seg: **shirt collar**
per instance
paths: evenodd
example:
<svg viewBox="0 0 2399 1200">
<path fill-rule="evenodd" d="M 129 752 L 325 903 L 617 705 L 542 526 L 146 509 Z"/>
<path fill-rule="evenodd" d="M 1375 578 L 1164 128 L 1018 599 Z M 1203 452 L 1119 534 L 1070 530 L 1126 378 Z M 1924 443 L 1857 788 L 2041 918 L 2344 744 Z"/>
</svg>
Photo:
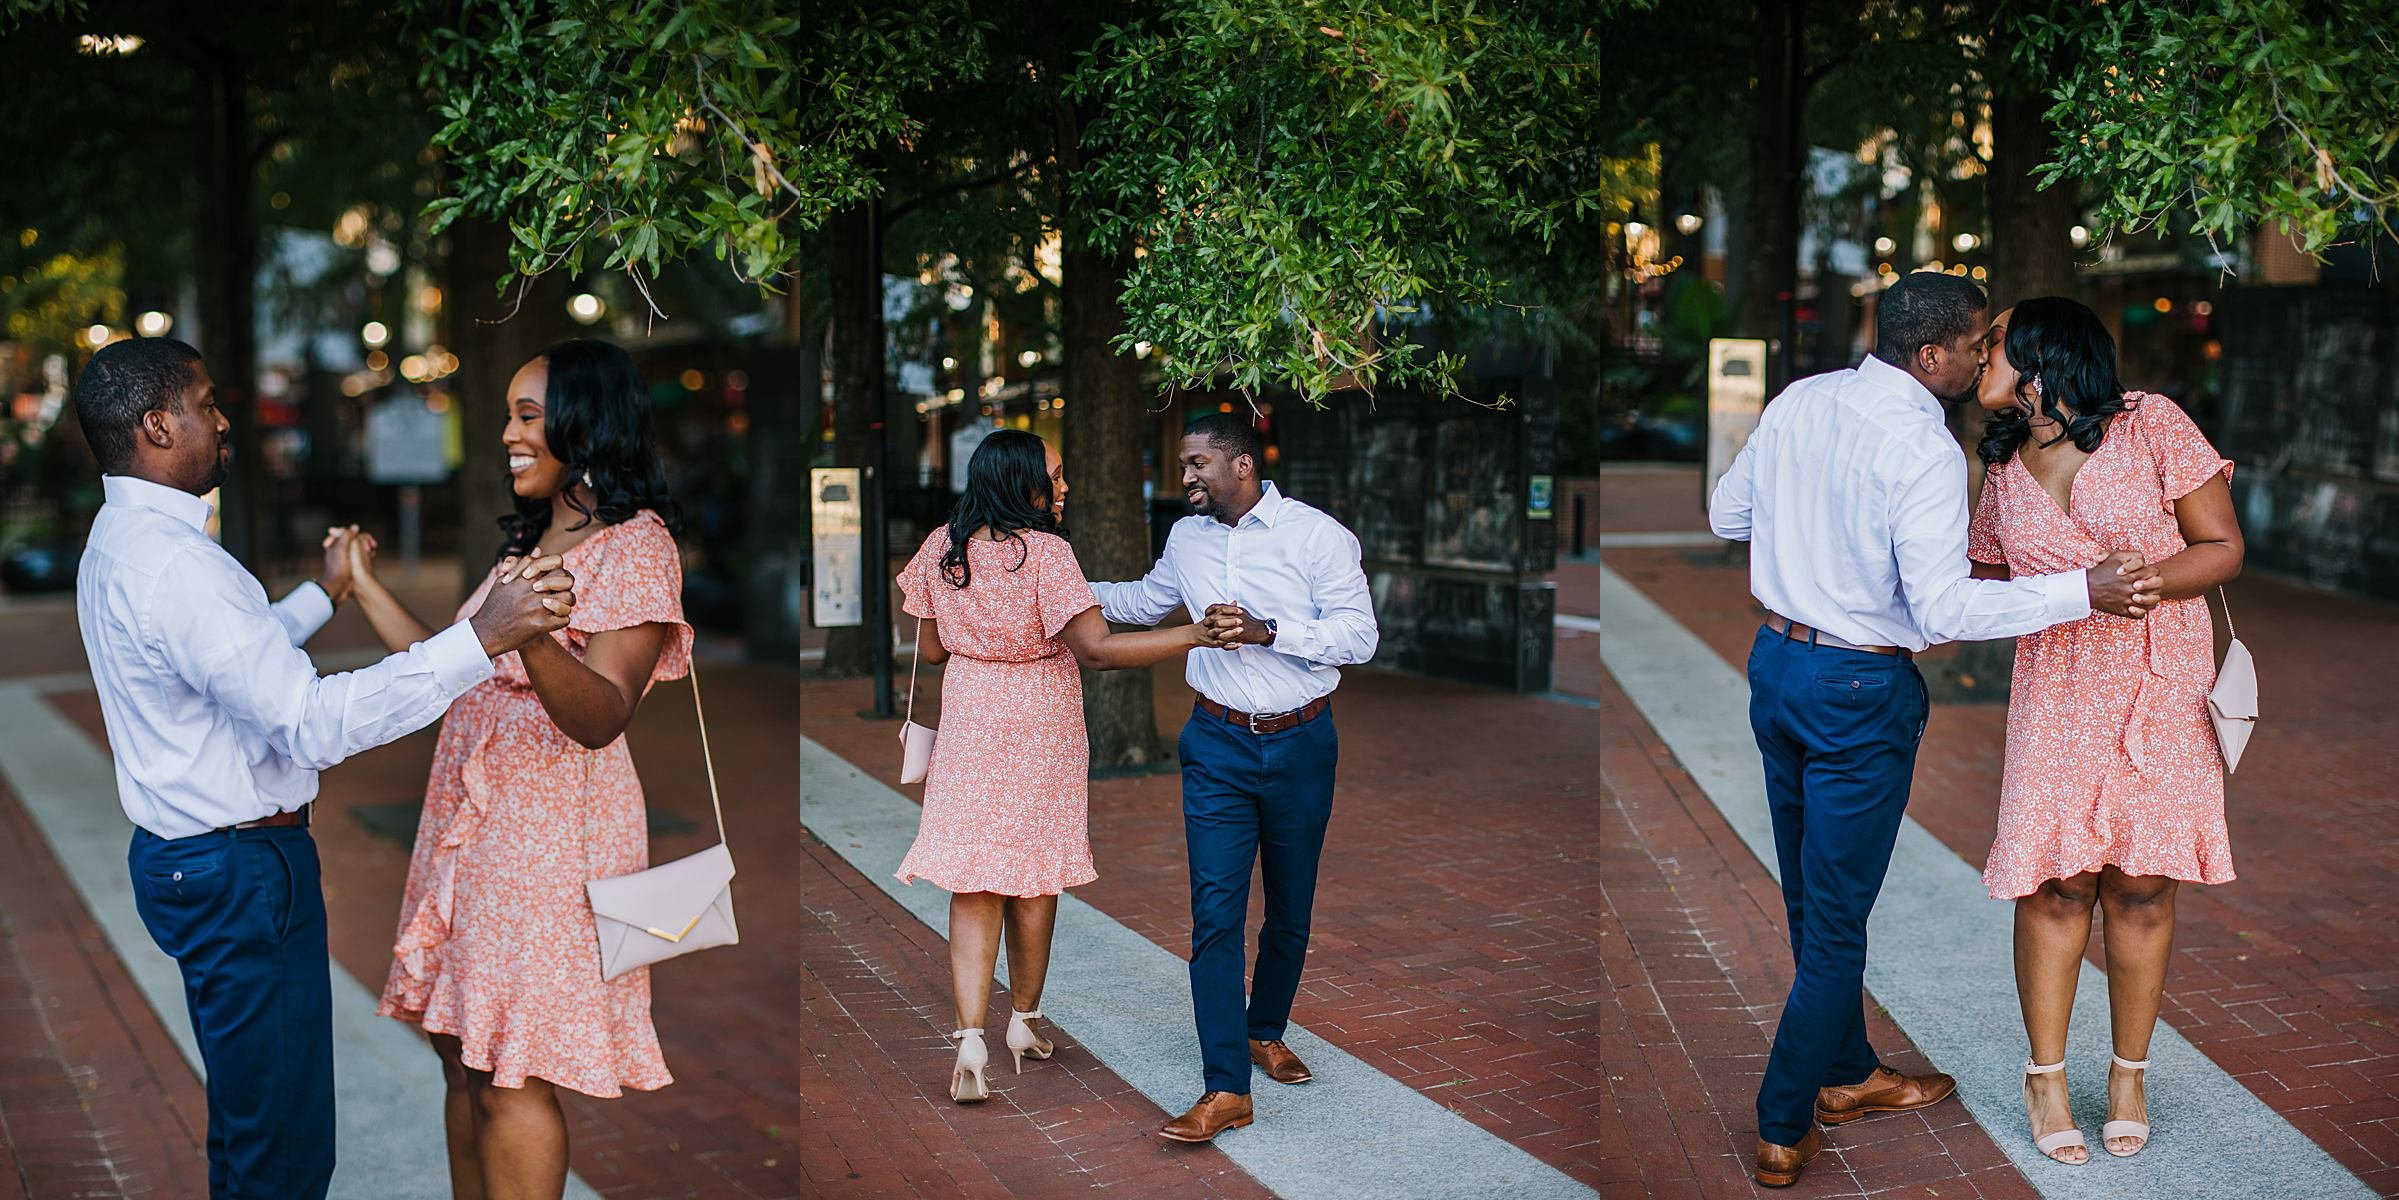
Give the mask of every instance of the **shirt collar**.
<svg viewBox="0 0 2399 1200">
<path fill-rule="evenodd" d="M 1271 529 L 1288 502 L 1272 481 L 1264 481 L 1261 498 L 1243 518 L 1245 522 L 1253 518 Z"/>
<path fill-rule="evenodd" d="M 1869 353 L 1858 368 L 1860 377 L 1889 394 L 1917 405 L 1946 420 L 1946 411 L 1942 403 L 1924 385 L 1908 372 Z"/>
<path fill-rule="evenodd" d="M 106 503 L 148 508 L 164 513 L 203 533 L 215 509 L 204 498 L 131 476 L 109 474 L 102 477 Z"/>
</svg>

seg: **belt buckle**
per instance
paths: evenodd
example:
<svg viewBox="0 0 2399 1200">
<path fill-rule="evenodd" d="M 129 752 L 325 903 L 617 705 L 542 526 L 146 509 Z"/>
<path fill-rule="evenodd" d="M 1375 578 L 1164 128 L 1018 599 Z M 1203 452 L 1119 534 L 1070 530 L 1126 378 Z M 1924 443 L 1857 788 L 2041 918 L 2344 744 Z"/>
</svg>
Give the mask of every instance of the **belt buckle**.
<svg viewBox="0 0 2399 1200">
<path fill-rule="evenodd" d="M 1249 714 L 1248 729 L 1254 735 L 1263 737 L 1264 733 L 1259 727 L 1261 721 L 1271 722 L 1290 715 L 1294 710 L 1266 714 L 1254 713 Z"/>
</svg>

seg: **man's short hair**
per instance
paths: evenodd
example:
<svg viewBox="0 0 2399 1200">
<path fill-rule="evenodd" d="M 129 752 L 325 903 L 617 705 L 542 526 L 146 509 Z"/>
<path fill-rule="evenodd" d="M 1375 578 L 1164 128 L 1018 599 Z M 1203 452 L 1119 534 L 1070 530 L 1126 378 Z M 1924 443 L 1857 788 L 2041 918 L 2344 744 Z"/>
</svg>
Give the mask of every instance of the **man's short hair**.
<svg viewBox="0 0 2399 1200">
<path fill-rule="evenodd" d="M 104 345 L 83 368 L 73 395 L 78 422 L 104 473 L 121 473 L 131 464 L 142 418 L 152 410 L 177 408 L 182 391 L 192 383 L 192 366 L 202 360 L 198 351 L 184 342 L 162 338 L 130 338 Z"/>
<path fill-rule="evenodd" d="M 1965 277 L 1930 271 L 1920 271 L 1904 275 L 1882 292 L 1877 306 L 1874 357 L 1903 368 L 1924 345 L 1945 345 L 1971 329 L 1977 316 L 1988 309 L 1988 300 L 1983 290 Z"/>
<path fill-rule="evenodd" d="M 1257 467 L 1264 468 L 1264 457 L 1262 439 L 1248 417 L 1241 413 L 1208 413 L 1189 422 L 1184 430 L 1184 437 L 1203 436 L 1213 448 L 1228 459 L 1249 455 Z"/>
</svg>

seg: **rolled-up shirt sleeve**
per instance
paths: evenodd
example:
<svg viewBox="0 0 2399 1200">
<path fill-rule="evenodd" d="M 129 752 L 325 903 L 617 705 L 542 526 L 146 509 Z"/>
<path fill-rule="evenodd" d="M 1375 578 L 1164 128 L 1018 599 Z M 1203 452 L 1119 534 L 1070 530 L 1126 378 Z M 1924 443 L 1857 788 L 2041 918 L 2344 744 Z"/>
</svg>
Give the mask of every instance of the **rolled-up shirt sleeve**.
<svg viewBox="0 0 2399 1200">
<path fill-rule="evenodd" d="M 1328 523 L 1306 545 L 1308 576 L 1314 583 L 1315 612 L 1309 616 L 1262 613 L 1278 621 L 1271 650 L 1318 665 L 1338 667 L 1361 664 L 1371 660 L 1379 647 L 1379 627 L 1373 612 L 1371 590 L 1363 570 L 1360 543 L 1349 531 Z"/>
<path fill-rule="evenodd" d="M 335 606 L 329 595 L 315 581 L 306 581 L 295 588 L 280 601 L 271 606 L 276 618 L 287 630 L 291 644 L 296 647 L 303 645 L 329 621 L 335 612 Z"/>
<path fill-rule="evenodd" d="M 400 738 L 437 720 L 454 699 L 492 674 L 493 664 L 470 625 L 463 621 L 373 665 L 351 672 L 319 677 L 312 661 L 294 643 L 294 626 L 247 575 L 203 561 L 189 561 L 160 576 L 162 591 L 147 604 L 145 635 L 157 652 L 184 682 L 236 719 L 257 728 L 273 749 L 304 769 L 324 770 L 359 752 Z"/>
<path fill-rule="evenodd" d="M 1914 625 L 1933 643 L 1989 640 L 2024 635 L 2091 614 L 2086 577 L 2079 572 L 2023 577 L 2008 581 L 1972 579 L 1968 553 L 1968 508 L 1963 456 L 1928 456 L 1920 467 L 1900 481 L 1893 495 L 1891 517 L 1902 598 Z"/>
</svg>

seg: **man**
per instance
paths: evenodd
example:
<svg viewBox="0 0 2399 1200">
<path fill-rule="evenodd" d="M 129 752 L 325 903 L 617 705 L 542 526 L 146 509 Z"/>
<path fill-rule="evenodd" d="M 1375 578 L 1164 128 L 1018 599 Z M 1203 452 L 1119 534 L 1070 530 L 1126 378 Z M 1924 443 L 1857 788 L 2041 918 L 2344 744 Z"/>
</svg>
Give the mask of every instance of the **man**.
<svg viewBox="0 0 2399 1200">
<path fill-rule="evenodd" d="M 1193 928 L 1190 977 L 1207 1089 L 1195 1106 L 1160 1130 L 1170 1140 L 1200 1143 L 1253 1121 L 1250 1087 L 1253 1064 L 1278 1083 L 1304 1084 L 1311 1073 L 1283 1041 L 1304 963 L 1319 859 L 1333 798 L 1337 742 L 1330 701 L 1342 666 L 1363 663 L 1376 653 L 1378 633 L 1357 539 L 1333 519 L 1259 479 L 1263 450 L 1251 423 L 1233 414 L 1210 414 L 1189 424 L 1179 450 L 1185 496 L 1198 512 L 1174 525 L 1159 563 L 1141 581 L 1092 584 L 1110 621 L 1153 626 L 1178 607 L 1210 625 L 1222 648 L 1189 653 L 1186 678 L 1200 697 L 1179 739 Z M 1266 905 L 1255 971 L 1245 1003 L 1243 977 L 1249 882 L 1254 863 L 1261 868 Z"/>
<path fill-rule="evenodd" d="M 77 613 L 114 757 L 120 802 L 135 825 L 128 858 L 137 908 L 155 943 L 178 962 L 206 1075 L 210 1196 L 216 1200 L 321 1200 L 335 1165 L 327 936 L 317 854 L 307 826 L 319 770 L 429 724 L 460 694 L 492 674 L 492 659 L 564 625 L 573 607 L 572 580 L 552 557 L 514 571 L 472 618 L 363 670 L 320 678 L 299 646 L 329 619 L 351 583 L 341 566 L 270 606 L 259 583 L 203 532 L 212 510 L 203 497 L 225 478 L 228 427 L 198 352 L 178 341 L 142 338 L 109 344 L 94 356 L 75 387 L 76 415 L 103 471 L 104 498 L 78 572 Z M 327 539 L 329 565 L 345 562 L 348 530 Z"/>
<path fill-rule="evenodd" d="M 1966 553 L 1966 463 L 1944 420 L 1943 399 L 1969 392 L 1987 356 L 1988 306 L 1981 290 L 1958 276 L 1916 272 L 1883 291 L 1877 313 L 1875 350 L 1857 367 L 1795 382 L 1775 399 L 1711 497 L 1711 526 L 1720 538 L 1751 541 L 1752 591 L 1768 614 L 1749 661 L 1752 727 L 1761 748 L 1796 971 L 1757 1098 L 1759 1183 L 1789 1186 L 1822 1145 L 1815 1127 L 1937 1104 L 1956 1090 L 1948 1075 L 1904 1076 L 1882 1066 L 1866 1039 L 1862 995 L 1867 920 L 1883 880 L 1904 811 L 1930 701 L 1911 656 L 1937 642 L 2007 638 L 2087 616 L 2095 608 L 2136 619 L 2157 603 L 2160 578 L 2133 553 L 2119 553 L 2086 572 L 1994 581 L 1972 579 Z"/>
</svg>

